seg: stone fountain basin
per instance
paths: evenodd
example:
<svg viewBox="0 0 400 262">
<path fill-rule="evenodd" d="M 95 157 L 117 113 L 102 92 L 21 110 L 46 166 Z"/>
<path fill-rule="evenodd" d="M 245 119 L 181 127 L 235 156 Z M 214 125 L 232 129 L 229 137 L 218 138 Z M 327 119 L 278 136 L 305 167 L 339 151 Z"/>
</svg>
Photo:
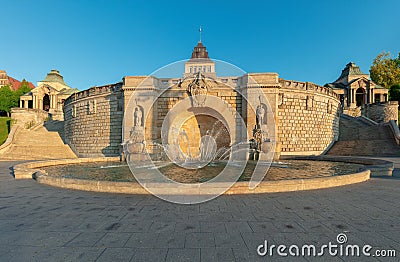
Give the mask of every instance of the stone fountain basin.
<svg viewBox="0 0 400 262">
<path fill-rule="evenodd" d="M 224 194 L 247 194 L 262 193 L 285 192 L 328 188 L 353 184 L 363 182 L 369 180 L 371 176 L 391 176 L 394 166 L 392 162 L 383 160 L 357 157 L 314 156 L 310 157 L 294 157 L 290 159 L 317 161 L 332 161 L 358 164 L 362 164 L 366 166 L 366 170 L 359 172 L 345 175 L 325 177 L 271 181 L 263 181 L 254 189 L 249 189 L 249 182 L 237 182 Z M 56 177 L 46 174 L 41 168 L 50 166 L 83 163 L 91 163 L 109 161 L 119 161 L 119 157 L 114 157 L 110 158 L 93 158 L 65 159 L 42 161 L 32 162 L 20 164 L 13 167 L 14 175 L 16 179 L 34 179 L 40 183 L 63 188 L 89 191 L 115 193 L 140 194 L 151 194 L 139 184 L 134 182 L 117 182 L 107 181 L 85 180 L 72 178 Z M 191 191 L 178 191 L 178 195 L 193 194 L 214 194 L 213 189 L 209 192 L 200 191 L 196 190 L 197 185 L 194 183 Z M 164 184 L 151 183 L 153 187 L 165 188 L 165 194 L 170 194 L 171 190 Z M 215 190 L 225 186 L 222 182 L 221 185 L 215 183 Z"/>
</svg>

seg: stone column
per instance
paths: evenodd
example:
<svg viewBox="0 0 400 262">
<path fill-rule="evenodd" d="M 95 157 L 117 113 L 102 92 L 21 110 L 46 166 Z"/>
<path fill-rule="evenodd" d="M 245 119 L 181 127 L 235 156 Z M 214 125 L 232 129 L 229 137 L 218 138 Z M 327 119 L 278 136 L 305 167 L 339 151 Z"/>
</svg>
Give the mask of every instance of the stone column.
<svg viewBox="0 0 400 262">
<path fill-rule="evenodd" d="M 24 100 L 20 99 L 20 103 L 19 107 L 22 108 L 23 108 L 23 101 Z"/>
<path fill-rule="evenodd" d="M 353 89 L 352 90 L 350 86 L 350 104 L 352 105 L 354 102 L 354 96 L 353 98 L 354 94 L 354 90 Z"/>
<path fill-rule="evenodd" d="M 24 108 L 28 108 L 29 100 L 24 100 Z"/>
<path fill-rule="evenodd" d="M 57 96 L 55 95 L 53 95 L 53 107 L 54 109 L 58 109 L 57 98 Z"/>
<path fill-rule="evenodd" d="M 372 88 L 370 89 L 371 97 L 371 103 L 375 103 L 374 94 L 373 90 L 374 92 L 374 89 Z"/>
<path fill-rule="evenodd" d="M 368 93 L 366 89 L 365 91 L 364 100 L 364 104 L 368 104 L 369 100 L 368 98 L 369 96 L 369 91 Z"/>
</svg>

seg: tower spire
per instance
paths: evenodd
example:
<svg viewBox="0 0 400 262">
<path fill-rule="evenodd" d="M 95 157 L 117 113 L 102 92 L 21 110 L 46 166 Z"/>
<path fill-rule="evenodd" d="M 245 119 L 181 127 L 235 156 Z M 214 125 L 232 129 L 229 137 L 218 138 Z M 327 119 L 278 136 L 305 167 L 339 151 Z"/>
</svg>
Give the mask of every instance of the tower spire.
<svg viewBox="0 0 400 262">
<path fill-rule="evenodd" d="M 202 28 L 200 25 L 199 32 L 199 41 L 201 44 L 202 40 Z"/>
</svg>

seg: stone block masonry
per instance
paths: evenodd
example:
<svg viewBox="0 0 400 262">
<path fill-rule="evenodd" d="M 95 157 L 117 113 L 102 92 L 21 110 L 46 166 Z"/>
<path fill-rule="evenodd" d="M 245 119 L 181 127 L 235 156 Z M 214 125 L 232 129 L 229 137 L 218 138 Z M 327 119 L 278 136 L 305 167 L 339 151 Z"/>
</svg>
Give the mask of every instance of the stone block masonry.
<svg viewBox="0 0 400 262">
<path fill-rule="evenodd" d="M 318 155 L 324 152 L 332 143 L 338 139 L 339 131 L 340 102 L 338 96 L 331 89 L 306 82 L 290 81 L 281 79 L 274 73 L 262 73 L 252 76 L 257 81 L 261 81 L 260 85 L 270 101 L 272 113 L 276 123 L 277 155 Z M 64 108 L 66 140 L 80 157 L 116 156 L 120 154 L 120 146 L 128 137 L 122 138 L 124 110 L 133 110 L 133 108 L 127 108 L 127 102 L 131 97 L 134 90 L 140 88 L 144 96 L 150 96 L 158 89 L 154 79 L 150 79 L 151 85 L 138 87 L 145 77 L 125 77 L 124 82 L 105 86 L 91 88 L 73 95 L 66 100 Z M 184 89 L 174 86 L 159 97 L 144 122 L 150 132 L 146 133 L 146 141 L 159 143 L 161 138 L 161 127 L 168 112 L 188 95 Z M 220 84 L 215 84 L 210 90 L 209 95 L 216 96 L 225 101 L 227 110 L 237 111 L 243 118 L 247 126 L 250 136 L 256 120 L 254 116 L 247 108 L 247 101 L 237 91 Z M 190 133 L 193 128 L 187 128 L 188 135 L 195 137 L 205 133 L 205 129 L 210 129 L 211 124 L 210 119 L 197 118 L 191 120 L 196 128 L 193 134 Z M 246 92 L 247 88 L 252 88 L 250 84 L 241 83 L 241 79 L 236 88 Z M 220 146 L 226 146 L 230 142 L 227 137 L 226 141 L 221 141 Z M 127 125 L 127 131 L 132 127 Z M 258 96 L 252 98 L 257 100 Z"/>
<path fill-rule="evenodd" d="M 317 86 L 311 83 L 288 81 L 281 81 L 282 85 L 281 91 L 283 96 L 278 107 L 278 140 L 281 145 L 281 155 L 320 155 L 330 144 L 338 139 L 339 131 L 340 101 L 328 89 Z"/>
<path fill-rule="evenodd" d="M 65 128 L 65 136 L 66 140 L 76 152 L 79 157 L 118 156 L 120 152 L 120 146 L 122 139 L 123 103 L 123 95 L 121 87 L 122 83 L 117 84 L 91 88 L 74 95 L 67 99 L 64 106 Z"/>
</svg>

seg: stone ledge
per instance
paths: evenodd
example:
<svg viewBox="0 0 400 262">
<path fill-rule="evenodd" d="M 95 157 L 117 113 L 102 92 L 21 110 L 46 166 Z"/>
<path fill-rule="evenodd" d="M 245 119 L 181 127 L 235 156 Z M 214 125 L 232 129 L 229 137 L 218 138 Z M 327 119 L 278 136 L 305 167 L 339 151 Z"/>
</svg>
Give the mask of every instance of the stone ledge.
<svg viewBox="0 0 400 262">
<path fill-rule="evenodd" d="M 130 182 L 97 181 L 66 178 L 49 176 L 39 169 L 41 167 L 65 164 L 94 162 L 105 161 L 114 161 L 119 160 L 119 156 L 110 158 L 94 158 L 66 159 L 34 162 L 21 164 L 14 166 L 15 179 L 29 179 L 34 178 L 40 183 L 58 187 L 79 190 L 99 192 L 134 194 L 151 194 L 138 183 Z M 319 189 L 342 186 L 352 184 L 363 182 L 369 180 L 371 173 L 369 169 L 361 172 L 346 175 L 306 179 L 297 179 L 273 181 L 263 181 L 254 189 L 249 189 L 249 182 L 237 182 L 223 194 L 246 194 L 269 193 Z M 224 182 L 209 188 L 201 188 L 200 184 L 194 184 L 190 190 L 183 188 L 174 191 L 173 195 L 214 194 L 224 187 Z M 153 184 L 152 187 L 161 189 L 165 188 L 165 194 L 171 194 L 170 185 L 157 184 Z M 363 159 L 370 163 L 372 159 Z M 377 160 L 381 163 L 389 161 Z M 361 162 L 361 157 L 356 159 Z"/>
<path fill-rule="evenodd" d="M 13 169 L 15 179 L 32 179 L 34 174 L 39 171 L 38 168 L 47 166 L 62 165 L 66 164 L 87 163 L 91 162 L 110 161 L 119 161 L 121 157 L 99 157 L 97 158 L 82 158 L 66 159 L 48 160 L 31 162 L 19 164 L 14 166 Z"/>
<path fill-rule="evenodd" d="M 326 161 L 330 161 L 350 163 L 366 165 L 366 168 L 371 171 L 371 177 L 391 176 L 394 169 L 394 165 L 392 162 L 380 159 L 366 158 L 362 157 L 344 156 L 319 155 L 321 156 L 297 156 L 285 157 L 282 159 L 303 160 Z"/>
</svg>

